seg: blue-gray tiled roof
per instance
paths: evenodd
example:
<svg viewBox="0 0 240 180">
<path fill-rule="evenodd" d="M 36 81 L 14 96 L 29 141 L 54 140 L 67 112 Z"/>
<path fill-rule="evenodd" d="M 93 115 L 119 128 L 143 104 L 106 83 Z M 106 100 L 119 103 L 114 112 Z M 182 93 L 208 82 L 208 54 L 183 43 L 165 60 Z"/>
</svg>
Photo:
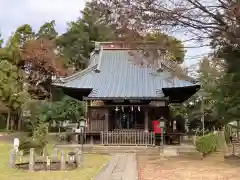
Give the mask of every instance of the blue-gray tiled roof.
<svg viewBox="0 0 240 180">
<path fill-rule="evenodd" d="M 136 65 L 131 59 L 132 58 L 126 50 L 101 50 L 98 55 L 94 55 L 91 61 L 92 61 L 90 67 L 70 77 L 63 79 L 63 83 L 57 85 L 65 87 L 70 88 L 93 89 L 92 90 L 88 97 L 91 98 L 134 98 L 139 98 L 139 97 L 148 99 L 155 98 L 153 99 L 165 97 L 162 90 L 164 88 L 187 87 L 196 85 L 188 81 L 181 80 L 176 77 L 172 77 L 170 72 L 166 71 L 158 72 L 153 68 L 145 66 Z"/>
</svg>

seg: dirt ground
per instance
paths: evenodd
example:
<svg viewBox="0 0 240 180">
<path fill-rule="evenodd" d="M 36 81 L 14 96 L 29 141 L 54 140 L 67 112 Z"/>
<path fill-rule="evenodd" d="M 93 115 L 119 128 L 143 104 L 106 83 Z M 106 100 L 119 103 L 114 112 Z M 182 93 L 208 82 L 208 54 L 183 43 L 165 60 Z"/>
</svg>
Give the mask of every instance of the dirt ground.
<svg viewBox="0 0 240 180">
<path fill-rule="evenodd" d="M 165 158 L 165 160 L 160 160 L 159 158 L 155 157 L 144 156 L 138 157 L 139 167 L 139 180 L 240 180 L 240 159 L 232 158 L 228 159 L 224 161 L 219 161 L 219 159 L 207 159 L 201 160 L 200 158 L 192 157 L 188 155 L 181 155 L 177 157 Z"/>
</svg>

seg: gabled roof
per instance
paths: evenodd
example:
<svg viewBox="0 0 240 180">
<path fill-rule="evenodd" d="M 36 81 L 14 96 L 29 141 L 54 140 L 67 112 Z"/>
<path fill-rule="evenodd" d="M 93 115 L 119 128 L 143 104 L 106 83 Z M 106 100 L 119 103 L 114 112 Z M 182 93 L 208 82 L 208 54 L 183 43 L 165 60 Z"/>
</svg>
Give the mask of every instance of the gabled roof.
<svg viewBox="0 0 240 180">
<path fill-rule="evenodd" d="M 181 88 L 194 87 L 199 88 L 199 86 L 189 81 L 183 80 L 176 77 L 173 77 L 171 73 L 164 69 L 160 72 L 146 64 L 138 65 L 132 61 L 132 57 L 130 55 L 128 50 L 124 49 L 105 49 L 101 48 L 98 52 L 91 55 L 89 66 L 88 68 L 69 77 L 63 79 L 58 83 L 53 84 L 64 88 L 76 89 L 89 90 L 88 99 L 147 99 L 151 100 L 156 99 L 161 99 L 167 95 L 163 91 L 164 89 L 175 88 Z"/>
</svg>

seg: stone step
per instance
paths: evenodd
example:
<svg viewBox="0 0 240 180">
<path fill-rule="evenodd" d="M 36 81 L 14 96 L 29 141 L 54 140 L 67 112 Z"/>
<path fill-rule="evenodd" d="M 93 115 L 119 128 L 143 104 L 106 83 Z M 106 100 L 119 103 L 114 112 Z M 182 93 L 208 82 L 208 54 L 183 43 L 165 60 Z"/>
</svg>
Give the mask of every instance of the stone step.
<svg viewBox="0 0 240 180">
<path fill-rule="evenodd" d="M 112 154 L 119 153 L 130 153 L 145 154 L 152 155 L 150 154 L 156 155 L 160 154 L 161 151 L 157 149 L 153 150 L 152 149 L 140 150 L 125 150 L 121 149 L 109 150 L 106 149 L 106 150 L 93 149 L 87 152 L 91 153 L 89 152 L 94 153 Z M 164 148 L 164 153 L 167 157 L 168 155 L 171 156 L 175 156 L 179 154 L 180 153 L 194 153 L 197 151 L 191 150 L 192 151 L 186 150 L 188 151 L 184 150 L 179 151 L 178 149 L 174 149 L 166 148 L 165 150 Z"/>
<path fill-rule="evenodd" d="M 83 147 L 84 152 L 91 153 L 111 154 L 120 153 L 128 153 L 147 154 L 159 154 L 161 149 L 159 148 L 161 147 L 154 146 L 156 147 L 150 146 L 108 146 L 89 146 L 87 145 Z M 196 152 L 196 151 L 195 147 L 191 146 L 164 146 L 164 150 L 166 154 L 174 154 L 183 153 Z M 67 146 L 69 145 L 65 145 L 63 146 L 57 146 L 60 147 L 77 147 L 81 148 L 81 145 L 73 145 Z"/>
<path fill-rule="evenodd" d="M 116 150 L 111 150 L 105 149 L 107 150 L 92 149 L 93 150 L 88 150 L 87 152 L 96 153 L 107 153 L 111 154 L 118 153 L 130 153 L 145 154 L 152 154 L 159 153 L 159 151 L 157 150 L 126 150 L 118 149 L 120 150 L 114 149 Z M 85 150 L 84 151 L 86 152 Z"/>
</svg>

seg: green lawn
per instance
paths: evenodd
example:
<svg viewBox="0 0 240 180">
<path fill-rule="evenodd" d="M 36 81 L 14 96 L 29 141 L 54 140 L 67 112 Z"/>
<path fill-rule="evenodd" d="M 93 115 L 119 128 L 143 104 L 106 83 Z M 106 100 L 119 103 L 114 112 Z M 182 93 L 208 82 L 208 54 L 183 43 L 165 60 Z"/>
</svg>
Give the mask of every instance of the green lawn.
<svg viewBox="0 0 240 180">
<path fill-rule="evenodd" d="M 109 162 L 110 158 L 109 156 L 103 155 L 92 154 L 86 155 L 84 157 L 84 167 L 71 171 L 62 172 L 64 171 L 47 172 L 35 172 L 31 173 L 26 171 L 15 169 L 11 169 L 9 166 L 9 156 L 12 145 L 5 143 L 0 142 L 0 180 L 54 180 L 89 180 L 94 179 L 103 166 Z"/>
</svg>

